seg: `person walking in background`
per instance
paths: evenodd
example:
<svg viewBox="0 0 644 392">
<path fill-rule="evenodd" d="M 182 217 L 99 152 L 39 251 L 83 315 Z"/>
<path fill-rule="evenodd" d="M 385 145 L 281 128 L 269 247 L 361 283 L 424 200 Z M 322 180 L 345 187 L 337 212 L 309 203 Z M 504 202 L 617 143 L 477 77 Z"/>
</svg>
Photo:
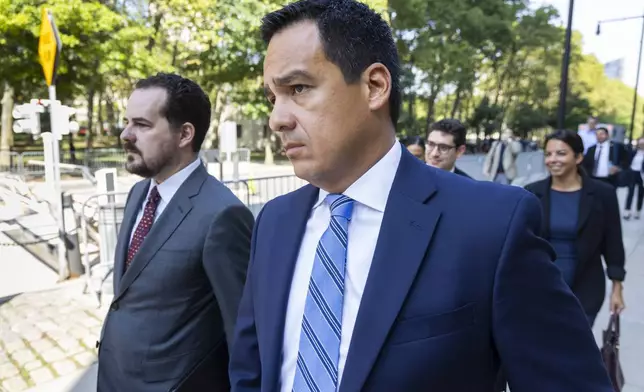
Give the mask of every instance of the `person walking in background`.
<svg viewBox="0 0 644 392">
<path fill-rule="evenodd" d="M 417 136 L 407 138 L 404 144 L 408 151 L 417 158 L 425 163 L 425 144 L 422 138 Z"/>
<path fill-rule="evenodd" d="M 517 169 L 516 162 L 518 155 L 522 150 L 522 146 L 518 141 L 514 140 L 514 136 L 511 130 L 505 130 L 501 136 L 501 140 L 493 142 L 490 150 L 485 159 L 483 167 L 483 173 L 489 180 L 500 184 L 509 185 L 517 177 Z"/>
<path fill-rule="evenodd" d="M 636 210 L 634 216 L 635 219 L 640 219 L 641 212 L 644 202 L 644 137 L 641 137 L 638 141 L 636 150 L 632 152 L 628 173 L 628 192 L 626 200 L 624 219 L 628 221 L 631 217 L 631 209 L 634 196 L 637 190 L 637 197 Z"/>
<path fill-rule="evenodd" d="M 541 225 L 541 208 L 537 199 L 523 189 L 472 180 L 430 167 L 409 153 L 394 137 L 401 106 L 400 63 L 390 25 L 368 6 L 356 0 L 300 0 L 266 15 L 260 27 L 268 46 L 264 62 L 264 89 L 272 107 L 268 125 L 281 138 L 296 175 L 310 183 L 295 191 L 268 201 L 256 221 L 247 282 L 240 306 L 230 368 L 232 392 L 270 391 L 373 392 L 493 392 L 502 363 L 513 390 L 525 392 L 564 391 L 611 392 L 610 381 L 582 309 L 552 261 L 552 247 L 538 235 Z"/>
<path fill-rule="evenodd" d="M 458 174 L 470 178 L 467 174 L 455 166 L 456 160 L 464 154 L 466 149 L 466 129 L 462 123 L 455 119 L 444 119 L 432 124 L 429 129 L 427 140 L 426 161 L 431 166 Z"/>
<path fill-rule="evenodd" d="M 125 115 L 127 124 L 121 135 L 127 156 L 126 170 L 145 178 L 130 189 L 116 246 L 113 277 L 115 294 L 104 322 L 98 346 L 98 392 L 130 391 L 135 392 L 159 391 L 218 392 L 229 391 L 228 366 L 230 345 L 247 270 L 254 219 L 252 213 L 224 185 L 208 174 L 198 155 L 209 125 L 211 107 L 208 97 L 196 83 L 175 74 L 159 74 L 139 81 L 129 99 Z"/>
<path fill-rule="evenodd" d="M 544 236 L 553 246 L 557 255 L 555 263 L 561 271 L 564 281 L 570 286 L 585 310 L 589 323 L 592 325 L 603 303 L 605 295 L 605 275 L 602 263 L 602 255 L 606 264 L 606 273 L 613 283 L 610 299 L 610 311 L 618 314 L 624 309 L 623 288 L 625 255 L 618 202 L 614 188 L 603 182 L 590 178 L 580 166 L 583 159 L 583 141 L 575 132 L 562 130 L 547 136 L 544 147 L 545 163 L 550 175 L 546 179 L 527 185 L 526 189 L 534 194 L 540 199 L 544 214 Z"/>
<path fill-rule="evenodd" d="M 581 138 L 583 142 L 584 148 L 584 155 L 586 154 L 589 148 L 597 144 L 597 130 L 598 122 L 597 118 L 593 116 L 589 116 L 587 122 L 586 129 L 582 129 L 578 131 L 578 134 Z"/>
<path fill-rule="evenodd" d="M 605 127 L 601 127 L 596 130 L 597 144 L 589 148 L 586 152 L 582 163 L 587 173 L 596 179 L 607 183 L 616 188 L 618 184 L 618 176 L 621 171 L 628 169 L 629 156 L 626 150 L 622 144 L 609 140 L 609 132 Z"/>
</svg>

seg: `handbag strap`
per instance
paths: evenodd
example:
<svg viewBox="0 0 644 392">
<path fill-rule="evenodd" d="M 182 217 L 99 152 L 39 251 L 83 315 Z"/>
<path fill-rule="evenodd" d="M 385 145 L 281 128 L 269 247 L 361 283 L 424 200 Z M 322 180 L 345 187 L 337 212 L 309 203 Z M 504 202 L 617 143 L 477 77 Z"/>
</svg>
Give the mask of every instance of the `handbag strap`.
<svg viewBox="0 0 644 392">
<path fill-rule="evenodd" d="M 619 314 L 612 314 L 610 318 L 607 330 L 610 331 L 614 331 L 619 337 L 620 331 L 620 319 Z"/>
</svg>

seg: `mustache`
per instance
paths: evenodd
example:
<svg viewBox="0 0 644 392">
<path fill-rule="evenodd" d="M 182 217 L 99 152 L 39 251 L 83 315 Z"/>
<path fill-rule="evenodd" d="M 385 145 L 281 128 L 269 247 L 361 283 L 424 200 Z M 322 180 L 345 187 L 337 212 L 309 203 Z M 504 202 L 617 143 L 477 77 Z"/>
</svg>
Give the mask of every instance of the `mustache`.
<svg viewBox="0 0 644 392">
<path fill-rule="evenodd" d="M 134 152 L 140 154 L 140 152 L 135 146 L 133 143 L 126 141 L 123 145 L 123 149 L 128 152 Z"/>
</svg>

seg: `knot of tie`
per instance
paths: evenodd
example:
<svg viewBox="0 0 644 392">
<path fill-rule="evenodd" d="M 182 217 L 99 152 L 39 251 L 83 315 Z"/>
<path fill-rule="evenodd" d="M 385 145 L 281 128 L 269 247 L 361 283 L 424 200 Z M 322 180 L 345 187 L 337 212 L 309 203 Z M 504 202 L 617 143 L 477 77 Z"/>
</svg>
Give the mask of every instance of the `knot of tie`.
<svg viewBox="0 0 644 392">
<path fill-rule="evenodd" d="M 344 195 L 340 194 L 329 194 L 326 198 L 327 203 L 329 204 L 332 216 L 341 217 L 351 221 L 352 210 L 353 211 L 354 200 Z"/>
<path fill-rule="evenodd" d="M 148 203 L 151 203 L 155 205 L 160 201 L 160 194 L 159 194 L 157 186 L 154 186 L 151 190 L 149 195 L 148 198 Z"/>
</svg>

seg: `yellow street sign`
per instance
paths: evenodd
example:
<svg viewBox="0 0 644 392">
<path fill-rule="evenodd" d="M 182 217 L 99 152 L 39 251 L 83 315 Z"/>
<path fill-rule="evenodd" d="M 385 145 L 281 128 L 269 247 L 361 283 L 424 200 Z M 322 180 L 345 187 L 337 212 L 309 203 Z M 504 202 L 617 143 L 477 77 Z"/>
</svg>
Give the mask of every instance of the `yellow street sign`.
<svg viewBox="0 0 644 392">
<path fill-rule="evenodd" d="M 38 50 L 40 62 L 42 66 L 48 87 L 55 83 L 55 80 L 59 57 L 62 46 L 53 18 L 45 8 L 43 8 L 42 12 Z"/>
</svg>

